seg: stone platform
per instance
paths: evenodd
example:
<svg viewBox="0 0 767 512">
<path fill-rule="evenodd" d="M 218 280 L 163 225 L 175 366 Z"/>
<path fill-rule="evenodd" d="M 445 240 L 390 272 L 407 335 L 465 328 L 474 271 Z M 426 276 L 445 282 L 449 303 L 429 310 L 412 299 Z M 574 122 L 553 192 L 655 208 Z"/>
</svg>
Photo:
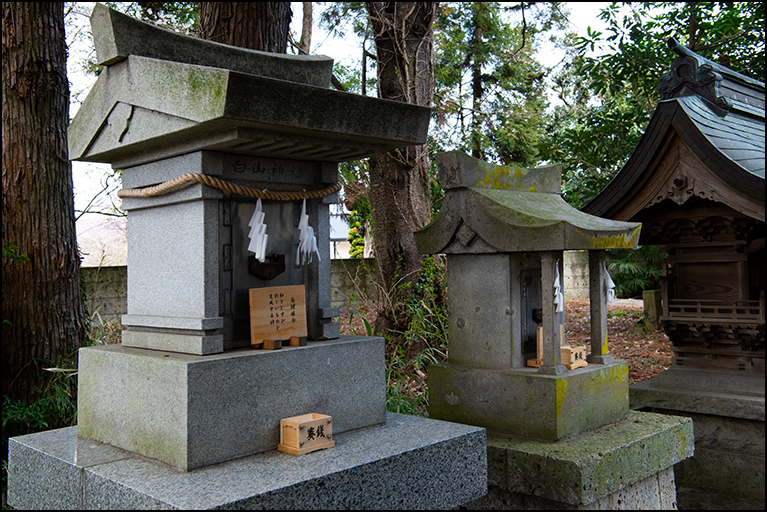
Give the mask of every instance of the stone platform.
<svg viewBox="0 0 767 512">
<path fill-rule="evenodd" d="M 280 419 L 308 413 L 332 415 L 335 434 L 385 422 L 385 382 L 384 339 L 374 337 L 342 336 L 335 340 L 309 342 L 307 346 L 267 350 L 245 348 L 204 356 L 128 347 L 117 345 L 84 348 L 79 351 L 78 392 L 78 435 L 159 460 L 183 470 L 189 470 L 274 449 L 279 442 Z"/>
<path fill-rule="evenodd" d="M 598 429 L 556 442 L 538 441 L 521 437 L 505 437 L 488 433 L 488 474 L 489 490 L 487 496 L 466 505 L 471 509 L 676 509 L 676 499 L 673 465 L 693 455 L 694 448 L 692 420 L 687 418 L 631 411 L 627 419 Z"/>
<path fill-rule="evenodd" d="M 725 510 L 760 509 L 765 503 L 765 414 L 764 379 L 702 370 L 684 371 L 673 369 L 662 373 L 657 377 L 630 386 L 630 402 L 632 409 L 693 418 L 695 434 L 695 455 L 677 465 L 675 472 L 679 507 L 685 509 L 721 509 Z M 718 392 L 711 389 L 729 389 L 729 392 Z"/>
<path fill-rule="evenodd" d="M 487 458 L 485 429 L 392 413 L 386 413 L 386 424 L 334 435 L 336 447 L 297 457 L 274 450 L 187 472 L 107 445 L 77 437 L 74 426 L 10 439 L 8 474 L 8 504 L 19 509 L 200 509 L 223 508 L 259 509 L 432 509 L 453 508 L 478 498 L 487 492 Z"/>
<path fill-rule="evenodd" d="M 447 362 L 429 368 L 430 416 L 448 421 L 484 426 L 492 431 L 513 433 L 534 438 L 553 441 L 624 419 L 628 413 L 628 371 L 625 361 L 616 361 L 606 364 L 594 364 L 568 371 L 562 375 L 543 375 L 533 368 L 505 369 L 479 368 Z"/>
</svg>

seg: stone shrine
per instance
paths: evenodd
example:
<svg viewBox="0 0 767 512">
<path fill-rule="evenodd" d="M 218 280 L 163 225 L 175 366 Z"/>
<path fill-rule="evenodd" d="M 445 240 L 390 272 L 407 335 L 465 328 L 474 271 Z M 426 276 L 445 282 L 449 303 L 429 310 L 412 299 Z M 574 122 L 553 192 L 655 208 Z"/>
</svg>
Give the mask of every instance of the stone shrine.
<svg viewBox="0 0 767 512">
<path fill-rule="evenodd" d="M 605 262 L 605 249 L 637 247 L 641 224 L 602 219 L 575 210 L 560 197 L 561 165 L 528 169 L 517 166 L 497 166 L 455 151 L 438 155 L 439 179 L 446 193 L 442 208 L 432 223 L 415 233 L 420 252 L 446 254 L 448 301 L 448 363 L 429 367 L 430 417 L 488 428 L 489 496 L 467 506 L 481 508 L 617 507 L 664 508 L 675 506 L 672 465 L 692 455 L 692 422 L 688 419 L 629 412 L 627 363 L 614 360 L 608 352 L 606 300 L 609 282 Z M 565 344 L 562 282 L 563 250 L 588 250 L 591 312 L 591 353 L 585 366 L 568 370 L 562 363 Z"/>
<path fill-rule="evenodd" d="M 486 493 L 486 458 L 484 429 L 417 418 L 412 419 L 386 413 L 384 339 L 339 335 L 338 309 L 330 306 L 329 204 L 336 201 L 338 163 L 426 142 L 430 109 L 330 90 L 332 59 L 255 52 L 188 37 L 135 20 L 98 4 L 90 17 L 98 59 L 104 69 L 69 127 L 70 158 L 110 163 L 122 172 L 128 223 L 128 306 L 122 345 L 81 348 L 79 355 L 78 426 L 11 439 L 9 457 L 8 504 L 24 508 L 211 508 L 224 506 L 280 508 L 392 508 L 407 503 L 423 508 L 455 507 Z M 305 286 L 308 345 L 261 351 L 250 346 L 249 288 Z M 334 447 L 295 458 L 277 451 L 281 419 L 312 413 L 332 416 Z M 254 258 L 249 249 L 249 223 L 260 204 L 268 238 L 263 262 Z M 417 469 L 436 476 L 424 483 L 412 473 Z M 317 240 L 305 246 L 299 237 L 313 230 Z M 318 249 L 308 258 L 298 258 L 306 246 Z"/>
</svg>

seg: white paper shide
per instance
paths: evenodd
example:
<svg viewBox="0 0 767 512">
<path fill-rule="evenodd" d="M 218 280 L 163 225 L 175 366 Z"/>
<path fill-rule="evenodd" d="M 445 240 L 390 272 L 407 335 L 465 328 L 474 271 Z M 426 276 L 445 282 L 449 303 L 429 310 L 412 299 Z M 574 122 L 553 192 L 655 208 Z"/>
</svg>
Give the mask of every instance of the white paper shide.
<svg viewBox="0 0 767 512">
<path fill-rule="evenodd" d="M 561 284 L 560 277 L 558 260 L 556 266 L 556 275 L 554 283 L 554 296 L 555 312 L 559 313 L 564 311 L 564 295 Z"/>
<path fill-rule="evenodd" d="M 248 224 L 250 228 L 249 236 L 250 242 L 247 250 L 253 253 L 258 261 L 263 262 L 265 258 L 268 236 L 266 233 L 266 226 L 264 222 L 265 215 L 262 210 L 262 206 L 261 199 L 257 199 L 255 211 Z"/>
<path fill-rule="evenodd" d="M 306 212 L 306 199 L 303 199 L 302 211 L 299 222 L 299 243 L 296 255 L 296 259 L 301 266 L 311 262 L 313 258 L 313 254 L 317 255 L 318 261 L 322 261 L 318 251 L 316 238 L 312 227 L 308 225 L 309 218 Z"/>
</svg>

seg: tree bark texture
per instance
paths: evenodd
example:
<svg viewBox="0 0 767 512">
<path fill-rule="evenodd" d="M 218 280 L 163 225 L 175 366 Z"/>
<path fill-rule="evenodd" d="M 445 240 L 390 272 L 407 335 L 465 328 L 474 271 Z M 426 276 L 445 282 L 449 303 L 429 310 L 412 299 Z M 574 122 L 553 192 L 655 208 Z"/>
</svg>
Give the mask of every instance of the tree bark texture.
<svg viewBox="0 0 767 512">
<path fill-rule="evenodd" d="M 199 38 L 251 49 L 276 53 L 286 53 L 290 30 L 290 25 L 292 14 L 290 2 L 200 2 L 199 23 Z"/>
<path fill-rule="evenodd" d="M 302 54 L 308 55 L 310 52 L 312 33 L 313 15 L 313 2 L 302 2 L 303 10 L 301 39 L 299 43 L 299 49 Z"/>
<path fill-rule="evenodd" d="M 63 3 L 43 2 L 4 2 L 2 24 L 2 185 L 3 191 L 2 244 L 19 246 L 18 252 L 30 260 L 15 262 L 10 257 L 2 257 L 2 394 L 28 402 L 37 397 L 36 389 L 39 385 L 33 359 L 39 358 L 55 363 L 61 357 L 73 355 L 86 339 L 84 304 L 80 276 L 80 261 L 76 238 L 72 173 L 68 158 L 67 127 L 69 120 L 69 91 L 66 72 L 66 51 Z"/>
<path fill-rule="evenodd" d="M 372 225 L 376 259 L 381 268 L 383 285 L 391 288 L 418 281 L 422 267 L 422 258 L 417 249 L 413 233 L 431 220 L 430 193 L 430 163 L 428 145 L 424 145 L 395 150 L 370 160 L 370 200 L 372 208 Z M 433 46 L 433 24 L 437 4 L 426 2 L 367 2 L 366 6 L 373 29 L 376 48 L 379 97 L 424 106 L 431 107 L 434 89 Z"/>
</svg>

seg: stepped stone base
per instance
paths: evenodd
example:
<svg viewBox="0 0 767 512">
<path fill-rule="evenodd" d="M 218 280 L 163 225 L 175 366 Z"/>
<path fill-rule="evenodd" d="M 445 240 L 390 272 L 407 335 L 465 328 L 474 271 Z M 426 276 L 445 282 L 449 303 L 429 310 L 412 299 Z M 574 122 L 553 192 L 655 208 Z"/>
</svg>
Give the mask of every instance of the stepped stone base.
<svg viewBox="0 0 767 512">
<path fill-rule="evenodd" d="M 693 455 L 693 425 L 689 418 L 631 411 L 627 419 L 586 433 L 556 442 L 538 441 L 520 437 L 506 437 L 490 434 L 488 438 L 488 495 L 466 505 L 472 509 L 676 509 L 676 497 L 673 465 Z"/>
<path fill-rule="evenodd" d="M 434 509 L 453 508 L 478 498 L 487 492 L 487 458 L 485 429 L 410 416 L 387 413 L 386 424 L 335 435 L 336 447 L 296 457 L 274 450 L 187 472 L 180 471 L 165 464 L 77 436 L 74 426 L 10 439 L 8 474 L 8 504 L 19 509 L 200 509 L 223 508 L 256 509 Z"/>
<path fill-rule="evenodd" d="M 764 377 L 759 381 L 752 376 L 726 375 L 703 371 L 667 371 L 654 378 L 630 386 L 630 403 L 632 408 L 666 415 L 685 416 L 693 419 L 695 435 L 695 455 L 674 467 L 679 507 L 683 509 L 747 510 L 761 509 L 765 501 L 765 418 Z M 729 378 L 730 390 L 740 384 L 740 392 L 717 392 L 709 389 Z"/>
<path fill-rule="evenodd" d="M 308 413 L 332 415 L 336 434 L 385 422 L 385 388 L 384 339 L 374 337 L 342 336 L 337 339 L 274 350 L 238 349 L 206 356 L 193 355 L 113 345 L 83 348 L 79 352 L 78 435 L 152 458 L 184 470 L 190 470 L 274 449 L 279 442 L 280 419 Z"/>
</svg>

